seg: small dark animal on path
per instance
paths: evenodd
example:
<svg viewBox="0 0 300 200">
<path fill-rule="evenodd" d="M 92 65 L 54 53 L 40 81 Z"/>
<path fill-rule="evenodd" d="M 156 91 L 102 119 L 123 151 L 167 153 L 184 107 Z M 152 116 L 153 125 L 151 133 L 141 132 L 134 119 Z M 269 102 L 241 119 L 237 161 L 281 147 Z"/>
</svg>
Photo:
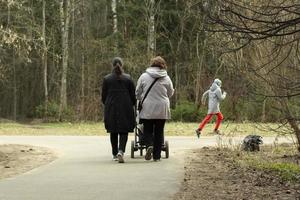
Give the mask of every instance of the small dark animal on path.
<svg viewBox="0 0 300 200">
<path fill-rule="evenodd" d="M 258 135 L 250 135 L 246 136 L 243 140 L 242 147 L 241 145 L 242 150 L 247 151 L 260 151 L 260 149 L 259 145 L 264 143 L 263 142 L 262 137 Z"/>
</svg>

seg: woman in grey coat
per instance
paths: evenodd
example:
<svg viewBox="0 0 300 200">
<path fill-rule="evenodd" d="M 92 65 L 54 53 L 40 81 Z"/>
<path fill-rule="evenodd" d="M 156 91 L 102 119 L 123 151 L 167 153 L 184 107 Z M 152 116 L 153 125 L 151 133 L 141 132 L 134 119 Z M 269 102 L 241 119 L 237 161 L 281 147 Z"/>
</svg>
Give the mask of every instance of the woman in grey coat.
<svg viewBox="0 0 300 200">
<path fill-rule="evenodd" d="M 215 79 L 209 90 L 208 90 L 203 94 L 202 99 L 202 103 L 204 106 L 207 97 L 207 95 L 209 99 L 208 102 L 208 113 L 207 115 L 200 124 L 198 128 L 197 130 L 196 128 L 196 133 L 199 138 L 200 135 L 202 130 L 207 123 L 212 119 L 213 115 L 217 115 L 217 119 L 215 127 L 214 132 L 218 134 L 220 133 L 218 129 L 223 119 L 223 116 L 220 110 L 219 103 L 220 105 L 220 101 L 225 99 L 227 94 L 224 90 L 223 94 L 222 95 L 221 88 L 222 83 L 220 79 Z"/>
<path fill-rule="evenodd" d="M 170 103 L 169 98 L 173 95 L 174 91 L 172 82 L 166 71 L 167 66 L 165 61 L 162 57 L 158 56 L 151 60 L 151 66 L 147 68 L 145 73 L 142 74 L 138 80 L 136 90 L 136 96 L 139 101 L 142 101 L 148 89 L 153 82 L 157 79 L 153 86 L 146 97 L 143 102 L 142 109 L 139 114 L 139 118 L 142 120 L 144 127 L 144 141 L 147 148 L 145 158 L 147 160 L 151 160 L 153 155 L 153 161 L 159 161 L 161 157 L 161 149 L 163 141 L 164 133 L 164 129 L 165 121 L 171 118 L 170 111 Z"/>
</svg>

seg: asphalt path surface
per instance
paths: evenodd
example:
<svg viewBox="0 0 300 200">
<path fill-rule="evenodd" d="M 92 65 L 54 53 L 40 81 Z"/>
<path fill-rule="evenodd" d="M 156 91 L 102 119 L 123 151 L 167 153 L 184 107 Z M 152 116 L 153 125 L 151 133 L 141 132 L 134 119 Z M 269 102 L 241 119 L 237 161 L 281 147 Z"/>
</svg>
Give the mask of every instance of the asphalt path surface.
<svg viewBox="0 0 300 200">
<path fill-rule="evenodd" d="M 240 143 L 243 138 L 226 138 L 217 136 L 203 137 L 199 139 L 195 137 L 166 137 L 170 144 L 170 157 L 159 162 L 147 161 L 136 152 L 134 160 L 130 158 L 130 142 L 134 137 L 129 137 L 125 159 L 125 163 L 123 164 L 112 161 L 109 137 L 105 136 L 4 136 L 0 136 L 0 144 L 25 144 L 37 146 L 49 147 L 58 153 L 59 158 L 47 165 L 37 168 L 26 173 L 12 178 L 0 180 L 0 200 L 142 200 L 160 200 L 171 199 L 179 189 L 184 176 L 184 160 L 186 154 L 191 153 L 191 149 L 200 148 L 204 146 L 230 146 Z M 274 142 L 274 138 L 264 138 L 264 143 L 270 143 Z M 288 139 L 280 139 L 280 143 Z M 162 157 L 166 156 L 163 151 Z"/>
</svg>

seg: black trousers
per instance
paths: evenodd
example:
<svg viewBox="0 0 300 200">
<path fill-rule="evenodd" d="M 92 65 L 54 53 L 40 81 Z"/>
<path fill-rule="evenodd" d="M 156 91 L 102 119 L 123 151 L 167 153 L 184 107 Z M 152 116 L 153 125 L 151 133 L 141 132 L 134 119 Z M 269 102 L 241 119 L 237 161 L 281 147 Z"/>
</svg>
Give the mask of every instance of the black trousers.
<svg viewBox="0 0 300 200">
<path fill-rule="evenodd" d="M 144 141 L 146 146 L 153 146 L 153 159 L 160 159 L 161 157 L 161 150 L 163 142 L 164 137 L 164 133 L 165 119 L 143 119 L 144 131 Z"/>
<path fill-rule="evenodd" d="M 112 149 L 112 153 L 115 157 L 117 155 L 119 151 L 125 152 L 127 142 L 128 138 L 128 133 L 110 133 L 110 138 Z"/>
</svg>

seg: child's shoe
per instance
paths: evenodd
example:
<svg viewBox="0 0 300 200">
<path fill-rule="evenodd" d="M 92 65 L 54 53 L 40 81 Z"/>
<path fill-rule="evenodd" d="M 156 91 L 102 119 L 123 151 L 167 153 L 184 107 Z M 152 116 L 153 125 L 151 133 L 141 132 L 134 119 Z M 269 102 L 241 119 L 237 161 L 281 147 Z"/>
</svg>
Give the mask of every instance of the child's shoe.
<svg viewBox="0 0 300 200">
<path fill-rule="evenodd" d="M 221 132 L 218 130 L 214 130 L 214 134 L 221 135 Z"/>
<path fill-rule="evenodd" d="M 200 129 L 196 129 L 195 132 L 198 138 L 200 138 L 201 132 L 201 130 Z"/>
</svg>

